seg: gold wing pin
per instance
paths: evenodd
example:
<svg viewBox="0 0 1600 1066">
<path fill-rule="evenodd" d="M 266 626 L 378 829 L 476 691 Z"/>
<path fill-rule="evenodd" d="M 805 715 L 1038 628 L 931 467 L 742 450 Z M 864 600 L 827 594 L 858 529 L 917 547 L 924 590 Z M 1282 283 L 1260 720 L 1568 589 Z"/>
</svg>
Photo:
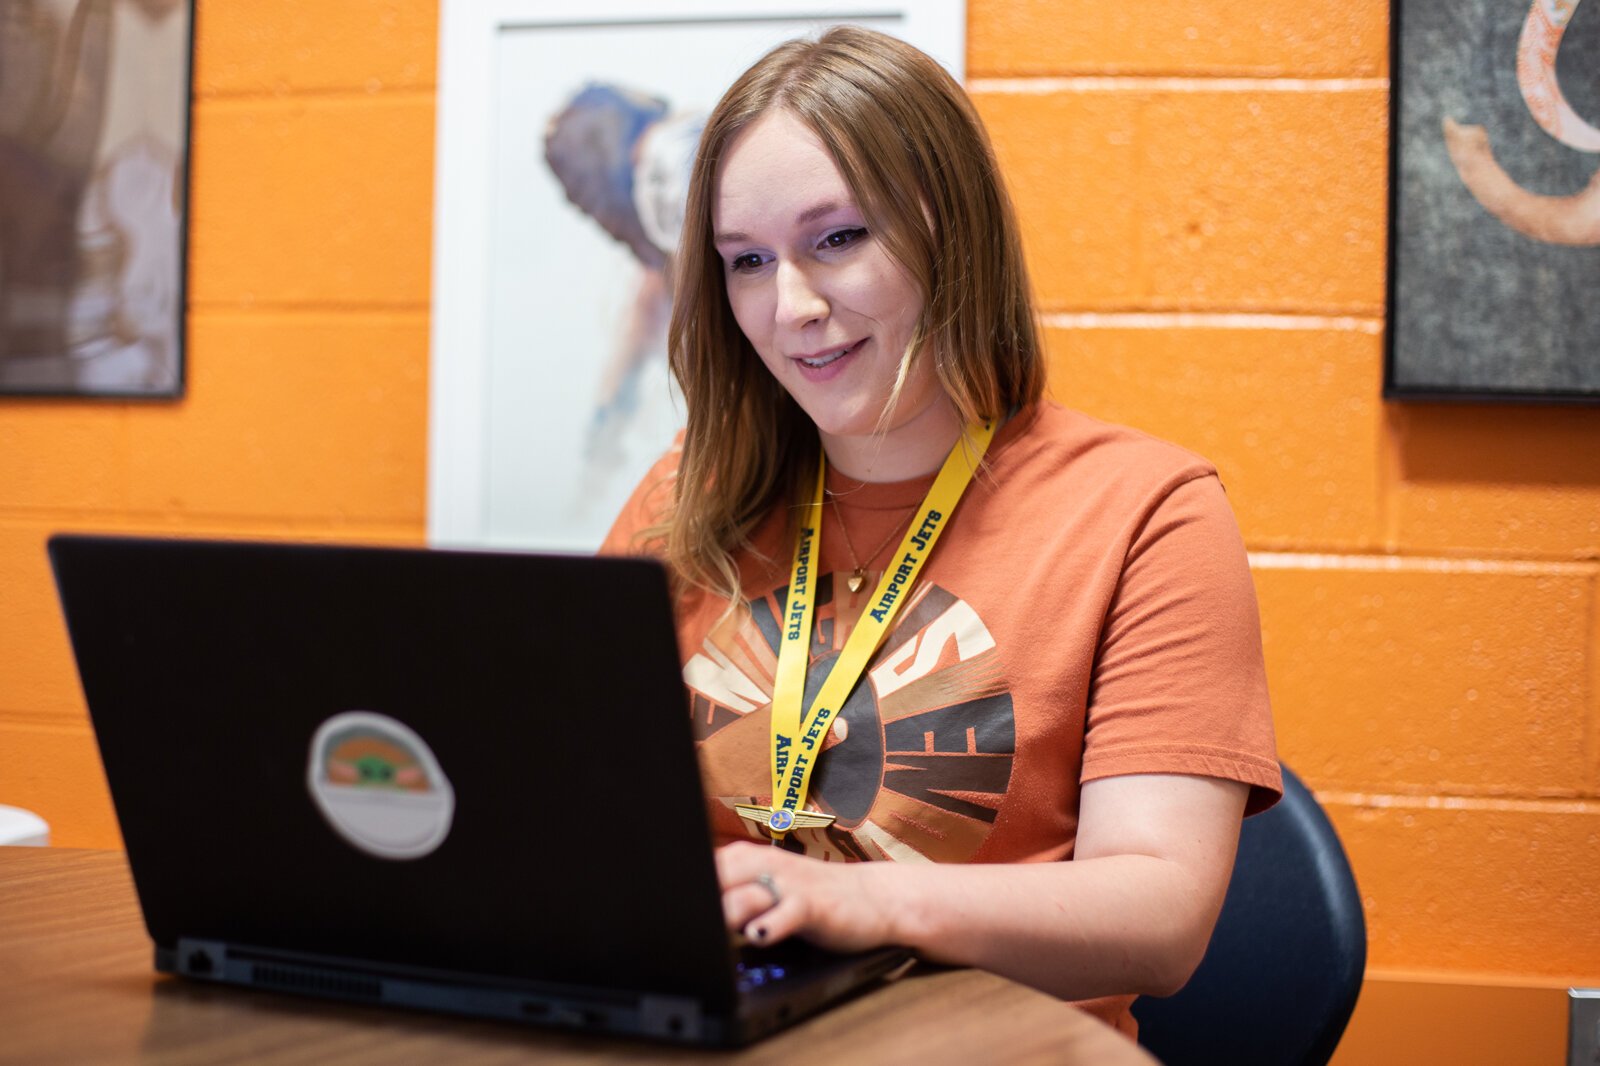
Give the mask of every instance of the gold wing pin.
<svg viewBox="0 0 1600 1066">
<path fill-rule="evenodd" d="M 786 808 L 776 808 L 755 804 L 735 804 L 734 809 L 741 817 L 766 827 L 776 833 L 782 833 L 801 828 L 816 828 L 829 825 L 837 819 L 835 815 L 809 810 L 792 811 Z"/>
</svg>

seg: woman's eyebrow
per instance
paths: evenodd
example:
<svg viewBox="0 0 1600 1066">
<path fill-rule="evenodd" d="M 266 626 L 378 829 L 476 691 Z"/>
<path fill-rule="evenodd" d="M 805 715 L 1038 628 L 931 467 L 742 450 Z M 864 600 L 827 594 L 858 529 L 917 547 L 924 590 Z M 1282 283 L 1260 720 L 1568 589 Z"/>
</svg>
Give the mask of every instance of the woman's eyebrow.
<svg viewBox="0 0 1600 1066">
<path fill-rule="evenodd" d="M 848 205 L 833 201 L 825 201 L 814 205 L 801 212 L 796 221 L 798 225 L 813 221 L 842 209 Z"/>
<path fill-rule="evenodd" d="M 827 200 L 817 203 L 805 209 L 796 217 L 795 225 L 803 225 L 852 206 L 848 201 Z M 742 231 L 728 231 L 713 234 L 713 244 L 718 246 L 733 243 L 740 243 L 750 240 L 749 235 Z"/>
</svg>

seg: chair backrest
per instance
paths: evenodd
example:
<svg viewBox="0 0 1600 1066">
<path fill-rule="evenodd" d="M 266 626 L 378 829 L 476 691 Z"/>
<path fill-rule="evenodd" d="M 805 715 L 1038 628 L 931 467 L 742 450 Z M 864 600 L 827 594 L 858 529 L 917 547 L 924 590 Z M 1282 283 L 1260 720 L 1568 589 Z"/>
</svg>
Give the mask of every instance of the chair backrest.
<svg viewBox="0 0 1600 1066">
<path fill-rule="evenodd" d="M 1366 957 L 1366 931 L 1359 893 L 1342 845 L 1320 805 L 1288 767 L 1283 768 L 1284 798 L 1270 810 L 1244 821 L 1233 877 L 1213 937 L 1202 963 L 1184 989 L 1169 998 L 1140 998 L 1132 1008 L 1140 1027 L 1139 1042 L 1168 1066 L 1253 1066 L 1324 1066 L 1337 1046 L 1359 995 Z"/>
</svg>

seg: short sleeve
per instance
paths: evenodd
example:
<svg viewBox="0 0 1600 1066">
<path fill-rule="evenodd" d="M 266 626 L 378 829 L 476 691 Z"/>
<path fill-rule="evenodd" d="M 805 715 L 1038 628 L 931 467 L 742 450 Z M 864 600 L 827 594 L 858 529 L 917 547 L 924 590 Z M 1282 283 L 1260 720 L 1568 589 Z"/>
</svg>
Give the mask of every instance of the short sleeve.
<svg viewBox="0 0 1600 1066">
<path fill-rule="evenodd" d="M 1135 773 L 1183 773 L 1241 781 L 1251 786 L 1246 814 L 1269 808 L 1282 792 L 1265 674 L 1257 602 L 1243 542 L 1219 480 L 1212 474 L 1182 481 L 1157 500 L 1131 542 L 1103 627 L 1092 673 L 1082 774 L 1083 781 Z"/>
<path fill-rule="evenodd" d="M 672 502 L 673 487 L 681 454 L 681 436 L 680 443 L 675 443 L 652 467 L 633 490 L 598 550 L 600 555 L 627 555 L 650 554 L 650 545 L 640 540 L 642 532 L 661 522 Z"/>
</svg>

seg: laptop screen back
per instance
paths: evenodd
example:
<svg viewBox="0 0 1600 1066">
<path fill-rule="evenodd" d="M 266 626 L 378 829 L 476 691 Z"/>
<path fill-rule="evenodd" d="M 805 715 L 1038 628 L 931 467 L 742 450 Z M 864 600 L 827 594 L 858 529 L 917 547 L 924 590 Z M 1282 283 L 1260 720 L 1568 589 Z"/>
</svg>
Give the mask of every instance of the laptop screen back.
<svg viewBox="0 0 1600 1066">
<path fill-rule="evenodd" d="M 648 560 L 62 536 L 49 545 L 80 671 L 150 935 L 159 944 L 202 938 L 459 971 L 695 996 L 713 1010 L 732 1003 L 728 955 L 663 570 Z M 386 818 L 400 826 L 390 843 L 412 857 L 384 855 Z"/>
</svg>

